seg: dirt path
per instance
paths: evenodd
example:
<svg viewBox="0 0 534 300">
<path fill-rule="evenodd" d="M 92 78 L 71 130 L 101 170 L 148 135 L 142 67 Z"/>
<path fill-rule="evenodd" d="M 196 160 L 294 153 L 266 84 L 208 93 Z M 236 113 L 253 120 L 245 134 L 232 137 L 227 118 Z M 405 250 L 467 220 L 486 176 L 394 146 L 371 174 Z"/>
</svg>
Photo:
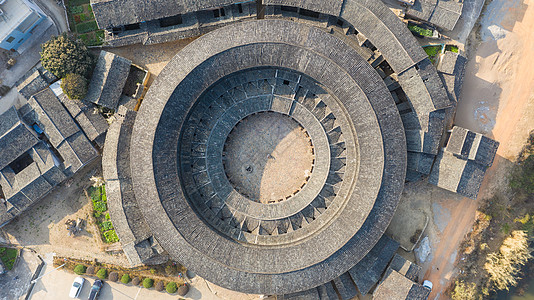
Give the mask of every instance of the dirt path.
<svg viewBox="0 0 534 300">
<path fill-rule="evenodd" d="M 481 188 L 477 202 L 466 198 L 451 208 L 451 217 L 438 242 L 432 245 L 434 256 L 424 277 L 434 282 L 434 288 L 429 299 L 448 299 L 444 292 L 455 273 L 454 263 L 462 255 L 457 255 L 458 248 L 466 233 L 470 231 L 474 220 L 479 201 L 491 196 L 497 191 L 505 191 L 507 184 L 506 177 L 515 158 L 527 138 L 528 134 L 534 127 L 534 71 L 529 62 L 534 54 L 534 0 L 517 1 L 503 0 L 494 0 L 489 6 L 482 23 L 482 33 L 483 39 L 468 63 L 462 94 L 458 107 L 455 124 L 489 135 L 501 143 L 494 164 L 488 171 Z"/>
</svg>

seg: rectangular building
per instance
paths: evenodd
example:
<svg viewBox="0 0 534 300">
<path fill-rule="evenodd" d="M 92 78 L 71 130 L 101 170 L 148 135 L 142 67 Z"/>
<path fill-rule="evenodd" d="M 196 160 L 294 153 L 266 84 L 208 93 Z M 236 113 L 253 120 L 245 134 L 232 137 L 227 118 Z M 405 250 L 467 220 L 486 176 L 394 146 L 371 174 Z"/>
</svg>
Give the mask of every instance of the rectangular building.
<svg viewBox="0 0 534 300">
<path fill-rule="evenodd" d="M 38 6 L 29 0 L 0 0 L 0 48 L 7 50 L 17 50 L 32 34 L 34 28 L 46 18 L 45 14 L 40 10 Z"/>
</svg>

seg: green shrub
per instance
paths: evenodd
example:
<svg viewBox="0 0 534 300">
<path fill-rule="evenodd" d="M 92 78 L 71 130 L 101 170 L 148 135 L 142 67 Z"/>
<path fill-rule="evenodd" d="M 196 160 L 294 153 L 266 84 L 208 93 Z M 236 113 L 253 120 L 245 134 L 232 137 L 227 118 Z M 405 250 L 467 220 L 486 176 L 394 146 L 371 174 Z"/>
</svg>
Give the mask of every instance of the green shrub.
<svg viewBox="0 0 534 300">
<path fill-rule="evenodd" d="M 80 75 L 87 78 L 89 75 L 93 67 L 93 61 L 86 47 L 81 40 L 77 39 L 73 36 L 65 33 L 61 35 L 53 37 L 42 45 L 41 60 L 42 66 L 56 76 L 62 78 L 71 73 Z"/>
<path fill-rule="evenodd" d="M 128 284 L 130 282 L 130 278 L 129 274 L 124 274 L 121 278 L 121 282 L 125 284 Z"/>
<path fill-rule="evenodd" d="M 147 289 L 152 287 L 154 282 L 153 279 L 149 278 L 145 278 L 143 281 L 143 287 L 147 288 Z"/>
<path fill-rule="evenodd" d="M 424 47 L 425 52 L 426 52 L 429 57 L 434 57 L 438 54 L 441 49 L 441 47 L 439 46 L 430 46 L 428 47 Z"/>
<path fill-rule="evenodd" d="M 110 220 L 110 216 L 109 213 L 106 213 L 104 217 L 106 221 L 107 220 Z"/>
<path fill-rule="evenodd" d="M 433 31 L 431 30 L 422 28 L 416 25 L 408 25 L 408 29 L 423 36 L 429 36 L 429 37 L 433 36 Z"/>
<path fill-rule="evenodd" d="M 108 279 L 113 282 L 117 282 L 119 278 L 119 274 L 116 272 L 111 272 L 109 275 Z"/>
<path fill-rule="evenodd" d="M 119 240 L 119 239 L 115 231 L 116 230 L 109 230 L 111 231 L 104 232 L 104 235 L 106 243 L 111 243 L 118 242 Z"/>
<path fill-rule="evenodd" d="M 79 6 L 75 5 L 76 6 L 71 6 L 70 9 L 71 14 L 78 14 L 83 13 L 84 9 L 83 6 Z"/>
<path fill-rule="evenodd" d="M 87 93 L 88 85 L 88 80 L 80 75 L 76 74 L 67 74 L 65 78 L 62 79 L 61 86 L 63 92 L 67 95 L 69 99 L 78 100 L 82 100 Z"/>
<path fill-rule="evenodd" d="M 176 292 L 177 290 L 177 286 L 175 282 L 169 282 L 166 286 L 166 291 L 170 294 L 172 294 Z"/>
<path fill-rule="evenodd" d="M 86 21 L 87 17 L 86 14 L 80 14 L 80 18 L 82 22 Z"/>
<path fill-rule="evenodd" d="M 87 267 L 85 265 L 79 264 L 75 266 L 74 270 L 73 270 L 76 274 L 81 275 L 85 273 L 86 273 Z"/>
<path fill-rule="evenodd" d="M 151 274 L 156 274 L 157 270 L 153 268 L 152 268 L 149 270 Z"/>
<path fill-rule="evenodd" d="M 135 277 L 134 279 L 133 277 L 132 284 L 137 286 L 138 285 L 140 284 L 142 280 L 141 279 L 140 277 Z"/>
<path fill-rule="evenodd" d="M 114 228 L 111 221 L 105 221 L 101 223 L 101 227 L 102 231 L 106 231 L 110 230 Z"/>
<path fill-rule="evenodd" d="M 99 188 L 94 187 L 90 187 L 88 190 L 88 192 L 93 202 L 102 200 L 101 199 L 101 189 Z"/>
<path fill-rule="evenodd" d="M 457 46 L 453 45 L 447 45 L 446 47 L 446 51 L 454 52 L 455 53 L 459 53 L 459 48 Z"/>
<path fill-rule="evenodd" d="M 99 218 L 101 215 L 101 213 L 97 211 L 96 210 L 93 214 L 95 218 Z"/>
<path fill-rule="evenodd" d="M 107 270 L 104 268 L 97 270 L 96 276 L 101 279 L 105 279 L 107 276 Z"/>
<path fill-rule="evenodd" d="M 85 33 L 97 30 L 98 28 L 96 21 L 92 21 L 88 22 L 79 24 L 76 25 L 76 31 L 79 33 Z"/>
<path fill-rule="evenodd" d="M 163 281 L 158 281 L 155 285 L 155 290 L 160 292 L 164 290 L 165 289 L 165 285 Z"/>
<path fill-rule="evenodd" d="M 107 210 L 107 204 L 103 202 L 94 202 L 93 204 L 94 210 L 99 212 L 103 212 Z"/>
</svg>

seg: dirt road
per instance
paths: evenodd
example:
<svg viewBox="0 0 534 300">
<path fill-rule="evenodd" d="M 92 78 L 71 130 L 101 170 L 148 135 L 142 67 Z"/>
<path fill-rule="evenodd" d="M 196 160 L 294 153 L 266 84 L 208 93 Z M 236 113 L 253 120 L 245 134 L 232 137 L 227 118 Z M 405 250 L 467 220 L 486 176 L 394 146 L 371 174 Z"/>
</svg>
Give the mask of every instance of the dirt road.
<svg viewBox="0 0 534 300">
<path fill-rule="evenodd" d="M 467 67 L 462 95 L 458 107 L 455 124 L 486 134 L 501 142 L 494 164 L 488 171 L 481 188 L 477 202 L 466 198 L 451 208 L 451 217 L 438 242 L 432 245 L 434 256 L 424 277 L 434 282 L 434 288 L 429 299 L 448 299 L 444 292 L 454 275 L 454 263 L 458 257 L 457 250 L 465 235 L 471 228 L 479 201 L 491 196 L 497 191 L 505 192 L 507 184 L 507 175 L 514 160 L 528 136 L 530 130 L 534 129 L 534 71 L 528 62 L 534 54 L 534 0 L 515 1 L 503 0 L 493 0 L 482 19 L 482 41 L 473 52 Z"/>
</svg>

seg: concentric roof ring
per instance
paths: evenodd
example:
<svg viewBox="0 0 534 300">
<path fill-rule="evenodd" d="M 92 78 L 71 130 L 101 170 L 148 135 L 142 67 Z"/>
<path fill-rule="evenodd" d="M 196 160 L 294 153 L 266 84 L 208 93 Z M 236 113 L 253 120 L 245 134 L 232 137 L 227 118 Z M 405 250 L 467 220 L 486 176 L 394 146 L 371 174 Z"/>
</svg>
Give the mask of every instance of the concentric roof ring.
<svg viewBox="0 0 534 300">
<path fill-rule="evenodd" d="M 321 284 L 339 275 L 359 261 L 376 242 L 388 224 L 401 192 L 406 162 L 405 142 L 401 122 L 390 95 L 380 78 L 370 66 L 345 44 L 318 29 L 285 21 L 257 22 L 229 26 L 202 37 L 178 54 L 160 75 L 145 99 L 150 105 L 142 106 L 134 131 L 132 158 L 132 168 L 137 198 L 146 199 L 144 214 L 160 242 L 171 255 L 208 280 L 236 290 L 270 293 L 285 293 Z M 189 110 L 191 98 L 195 99 L 216 80 L 238 70 L 262 65 L 288 68 L 303 72 L 331 89 L 340 100 L 351 119 L 361 147 L 359 172 L 352 175 L 352 192 L 344 195 L 351 204 L 346 203 L 336 218 L 316 235 L 291 246 L 280 248 L 246 247 L 213 234 L 190 208 L 181 190 L 176 190 L 179 177 L 175 168 L 174 173 L 167 167 L 177 164 L 177 150 L 170 147 L 179 143 L 176 132 L 180 130 L 184 116 L 176 113 Z M 339 59 L 354 61 L 351 69 L 344 69 L 335 63 Z M 243 32 L 243 36 L 236 37 L 232 32 Z M 368 214 L 373 203 L 375 208 Z M 283 29 L 288 34 L 279 34 Z M 193 81 L 189 76 L 194 76 L 197 80 Z M 357 224 L 364 221 L 364 227 Z M 320 267 L 328 263 L 328 268 Z"/>
</svg>

